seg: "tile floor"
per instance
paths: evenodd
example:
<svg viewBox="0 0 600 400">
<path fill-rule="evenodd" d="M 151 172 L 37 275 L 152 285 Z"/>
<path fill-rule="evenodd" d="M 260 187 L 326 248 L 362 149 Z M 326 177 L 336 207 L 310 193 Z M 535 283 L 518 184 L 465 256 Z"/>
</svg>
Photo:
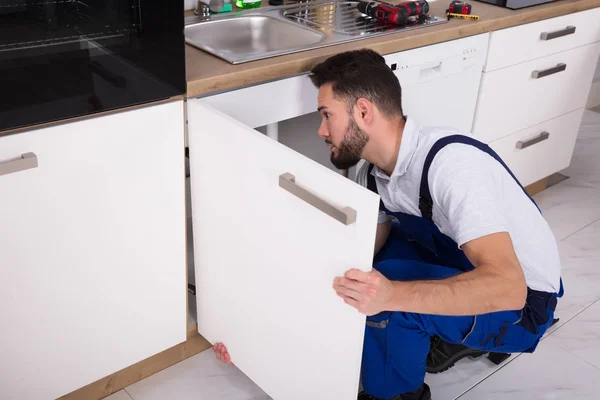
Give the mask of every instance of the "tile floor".
<svg viewBox="0 0 600 400">
<path fill-rule="evenodd" d="M 584 117 L 571 166 L 562 173 L 570 177 L 537 195 L 536 199 L 559 241 L 566 297 L 559 302 L 557 314 L 561 321 L 547 333 L 535 354 L 513 355 L 499 367 L 484 358 L 476 360 L 462 360 L 453 369 L 438 375 L 428 375 L 426 379 L 432 390 L 434 400 L 449 400 L 504 399 L 509 395 L 516 400 L 553 399 L 600 399 L 600 156 L 600 113 L 587 110 Z M 213 353 L 210 349 L 132 385 L 107 398 L 113 400 L 195 399 L 200 400 L 265 400 L 270 398 L 237 368 L 223 365 L 215 360 Z"/>
</svg>

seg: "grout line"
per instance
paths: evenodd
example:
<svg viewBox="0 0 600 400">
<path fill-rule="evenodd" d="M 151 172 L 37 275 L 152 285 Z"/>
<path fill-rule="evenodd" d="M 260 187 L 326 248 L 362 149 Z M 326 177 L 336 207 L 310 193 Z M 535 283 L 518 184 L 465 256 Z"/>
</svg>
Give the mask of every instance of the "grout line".
<svg viewBox="0 0 600 400">
<path fill-rule="evenodd" d="M 548 337 L 549 337 L 556 333 L 559 329 L 563 328 L 566 324 L 570 322 L 575 318 L 581 314 L 586 311 L 597 303 L 600 303 L 600 298 L 596 298 L 598 299 L 586 307 L 585 308 L 559 327 L 547 336 Z M 588 364 L 596 369 L 600 371 L 600 367 L 595 365 L 588 361 L 578 356 L 568 349 L 562 346 L 563 345 L 557 342 L 556 344 L 562 349 L 578 359 Z M 560 339 L 556 338 L 554 339 L 557 341 Z"/>
<path fill-rule="evenodd" d="M 499 366 L 498 368 L 482 379 L 469 387 L 468 389 L 464 390 L 461 394 L 457 396 L 454 400 L 458 400 L 459 399 L 465 395 L 471 390 L 484 382 L 493 375 L 510 364 L 512 362 L 518 359 L 523 353 L 512 353 L 517 355 L 509 360 L 504 362 L 503 365 Z"/>
<path fill-rule="evenodd" d="M 507 366 L 512 362 L 518 359 L 523 353 L 518 353 L 515 357 L 509 360 L 504 364 L 481 380 L 468 388 L 455 398 L 455 400 L 459 399 L 465 395 L 471 390 L 484 382 L 489 378 L 502 369 Z M 597 303 L 600 302 L 600 298 L 597 297 L 597 299 L 573 316 L 567 320 L 554 330 L 541 338 L 540 343 L 545 339 L 551 336 L 570 322 L 579 315 Z M 563 347 L 559 343 L 559 347 L 566 351 L 570 354 L 599 370 L 600 368 L 592 364 L 587 361 L 582 359 Z"/>
<path fill-rule="evenodd" d="M 130 398 L 132 399 L 130 400 L 135 400 L 127 390 L 126 388 L 123 389 L 125 392 L 129 397 Z"/>
<path fill-rule="evenodd" d="M 576 231 L 561 239 L 559 242 L 562 242 L 574 235 L 582 231 L 583 230 L 599 221 L 600 221 L 600 218 L 598 218 L 589 223 Z"/>
<path fill-rule="evenodd" d="M 554 330 L 548 334 L 543 337 L 542 340 L 553 335 L 555 333 L 561 329 L 565 326 L 575 318 L 593 306 L 597 303 L 600 302 L 600 297 L 596 296 L 596 300 L 593 301 L 593 302 L 586 306 L 580 311 L 560 325 Z"/>
<path fill-rule="evenodd" d="M 585 363 L 591 366 L 596 369 L 600 372 L 600 367 L 599 367 L 584 359 L 575 354 L 569 350 L 563 347 L 561 344 L 557 343 L 556 343 L 560 348 L 576 358 Z"/>
<path fill-rule="evenodd" d="M 588 361 L 581 358 L 575 354 L 574 354 L 570 351 L 566 349 L 560 345 L 559 346 L 559 347 L 578 359 L 586 363 L 596 369 L 600 372 L 600 367 L 597 366 L 589 362 Z"/>
</svg>

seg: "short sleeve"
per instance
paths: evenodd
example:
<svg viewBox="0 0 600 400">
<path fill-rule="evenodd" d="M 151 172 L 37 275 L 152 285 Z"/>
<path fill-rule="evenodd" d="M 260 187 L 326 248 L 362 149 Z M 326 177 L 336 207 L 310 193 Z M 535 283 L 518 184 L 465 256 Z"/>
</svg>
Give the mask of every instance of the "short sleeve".
<svg viewBox="0 0 600 400">
<path fill-rule="evenodd" d="M 476 148 L 466 145 L 453 144 L 446 147 L 437 154 L 430 169 L 429 182 L 433 202 L 437 205 L 446 218 L 453 237 L 459 247 L 474 239 L 494 233 L 508 231 L 508 223 L 501 206 L 500 186 L 497 182 L 498 168 L 505 169 L 502 165 L 486 153 Z"/>
</svg>

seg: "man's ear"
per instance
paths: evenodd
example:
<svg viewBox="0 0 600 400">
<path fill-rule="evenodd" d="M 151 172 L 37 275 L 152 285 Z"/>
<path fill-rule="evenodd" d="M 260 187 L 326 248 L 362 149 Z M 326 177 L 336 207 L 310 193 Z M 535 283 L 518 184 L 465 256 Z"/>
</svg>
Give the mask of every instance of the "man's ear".
<svg viewBox="0 0 600 400">
<path fill-rule="evenodd" d="M 364 124 L 371 124 L 373 117 L 373 104 L 368 100 L 363 98 L 359 98 L 356 103 L 356 109 L 357 115 L 355 116 L 357 119 L 360 118 Z"/>
</svg>

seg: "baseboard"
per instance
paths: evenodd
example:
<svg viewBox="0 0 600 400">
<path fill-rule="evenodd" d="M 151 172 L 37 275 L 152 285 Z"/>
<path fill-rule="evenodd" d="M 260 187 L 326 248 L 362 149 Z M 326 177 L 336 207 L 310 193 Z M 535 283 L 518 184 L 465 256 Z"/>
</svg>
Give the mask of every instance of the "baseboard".
<svg viewBox="0 0 600 400">
<path fill-rule="evenodd" d="M 548 178 L 544 178 L 525 187 L 526 192 L 531 196 L 533 196 L 543 191 L 547 188 L 548 180 Z"/>
<path fill-rule="evenodd" d="M 600 106 L 600 78 L 598 78 L 593 81 L 588 98 L 586 108 L 588 109 Z"/>
<path fill-rule="evenodd" d="M 197 332 L 196 324 L 188 326 L 188 337 L 186 341 L 128 367 L 59 398 L 58 400 L 95 400 L 102 399 L 125 388 L 126 387 L 173 365 L 203 351 L 211 347 L 211 344 Z"/>
</svg>

